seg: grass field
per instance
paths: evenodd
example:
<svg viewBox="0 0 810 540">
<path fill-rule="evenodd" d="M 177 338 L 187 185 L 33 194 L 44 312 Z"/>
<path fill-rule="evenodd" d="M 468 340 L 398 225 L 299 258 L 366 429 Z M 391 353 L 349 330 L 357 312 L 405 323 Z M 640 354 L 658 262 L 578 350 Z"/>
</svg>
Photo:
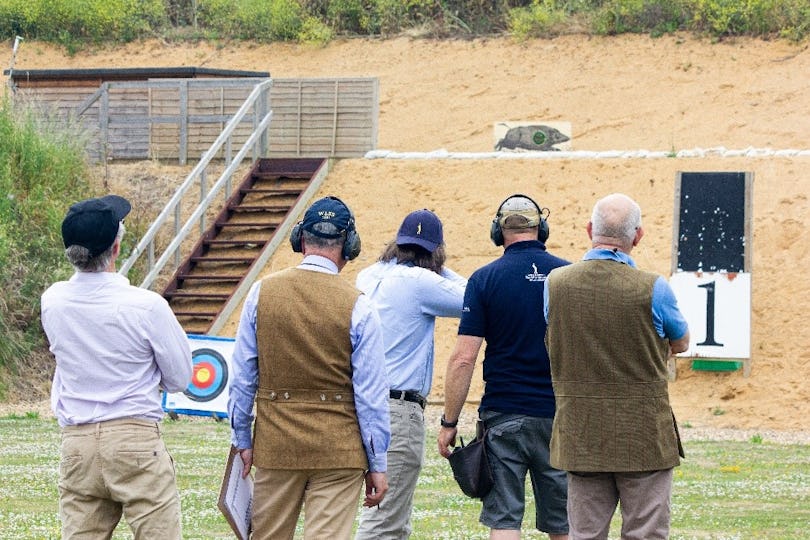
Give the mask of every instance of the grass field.
<svg viewBox="0 0 810 540">
<path fill-rule="evenodd" d="M 810 445 L 776 444 L 754 438 L 745 442 L 692 441 L 686 444 L 687 460 L 676 470 L 673 496 L 672 539 L 762 539 L 796 540 L 808 538 L 810 527 Z M 54 420 L 32 414 L 0 417 L 0 537 L 4 540 L 59 539 L 59 528 L 56 481 L 58 472 L 59 430 Z M 233 538 L 230 529 L 215 506 L 229 443 L 228 422 L 182 417 L 164 424 L 166 441 L 175 459 L 182 504 L 185 539 Z M 429 429 L 425 465 L 419 482 L 413 516 L 413 540 L 453 539 L 460 540 L 488 538 L 488 530 L 478 523 L 479 501 L 464 497 L 453 481 L 448 463 L 435 452 L 435 432 Z M 529 510 L 524 520 L 524 538 L 548 538 L 533 529 L 533 511 Z M 122 523 L 114 535 L 116 539 L 132 538 L 128 528 Z M 614 519 L 611 538 L 618 538 L 618 519 Z"/>
</svg>

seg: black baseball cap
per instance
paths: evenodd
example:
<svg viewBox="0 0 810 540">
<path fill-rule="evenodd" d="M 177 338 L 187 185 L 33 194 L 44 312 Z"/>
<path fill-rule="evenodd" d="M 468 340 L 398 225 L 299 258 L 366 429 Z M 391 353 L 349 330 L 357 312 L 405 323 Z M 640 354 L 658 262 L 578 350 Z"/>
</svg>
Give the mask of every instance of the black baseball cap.
<svg viewBox="0 0 810 540">
<path fill-rule="evenodd" d="M 98 256 L 113 245 L 118 232 L 119 224 L 131 211 L 131 204 L 123 197 L 116 195 L 107 195 L 102 197 L 83 200 L 71 205 L 61 225 L 63 241 L 66 248 L 76 244 L 88 249 L 93 257 Z"/>
</svg>

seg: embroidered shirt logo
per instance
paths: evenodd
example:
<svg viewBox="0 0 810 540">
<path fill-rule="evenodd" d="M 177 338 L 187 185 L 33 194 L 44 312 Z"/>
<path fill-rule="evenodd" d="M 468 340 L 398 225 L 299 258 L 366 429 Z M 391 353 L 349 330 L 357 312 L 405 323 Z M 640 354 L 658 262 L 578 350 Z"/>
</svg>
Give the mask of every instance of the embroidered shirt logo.
<svg viewBox="0 0 810 540">
<path fill-rule="evenodd" d="M 536 282 L 541 282 L 546 280 L 547 275 L 539 272 L 538 271 L 536 264 L 532 263 L 532 272 L 525 275 L 525 279 L 529 281 Z"/>
</svg>

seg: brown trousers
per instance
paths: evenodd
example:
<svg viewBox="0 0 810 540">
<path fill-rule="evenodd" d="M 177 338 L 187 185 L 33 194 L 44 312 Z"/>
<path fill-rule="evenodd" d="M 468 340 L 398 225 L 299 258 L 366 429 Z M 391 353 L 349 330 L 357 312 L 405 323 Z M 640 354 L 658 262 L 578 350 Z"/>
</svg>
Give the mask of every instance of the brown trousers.
<svg viewBox="0 0 810 540">
<path fill-rule="evenodd" d="M 568 500 L 569 540 L 607 540 L 612 517 L 620 502 L 622 520 L 621 535 L 622 540 L 666 540 L 669 536 L 673 468 L 659 471 L 619 473 L 586 473 L 582 475 L 568 473 Z"/>
</svg>

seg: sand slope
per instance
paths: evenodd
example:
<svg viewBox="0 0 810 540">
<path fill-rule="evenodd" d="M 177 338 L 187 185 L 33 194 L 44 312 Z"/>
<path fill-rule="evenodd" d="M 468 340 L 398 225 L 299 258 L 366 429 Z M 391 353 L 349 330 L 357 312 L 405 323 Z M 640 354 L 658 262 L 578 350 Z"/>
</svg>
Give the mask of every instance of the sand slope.
<svg viewBox="0 0 810 540">
<path fill-rule="evenodd" d="M 65 57 L 57 48 L 26 41 L 17 56 L 16 68 L 198 66 L 269 71 L 276 77 L 379 76 L 381 96 L 378 148 L 402 151 L 489 152 L 493 144 L 493 124 L 500 121 L 546 120 L 572 122 L 574 150 L 673 150 L 722 147 L 732 148 L 810 149 L 810 95 L 807 91 L 810 56 L 807 46 L 744 39 L 715 44 L 685 36 L 596 38 L 573 36 L 517 43 L 505 38 L 469 41 L 347 40 L 322 48 L 294 45 L 216 45 L 177 46 L 153 41 Z M 488 238 L 489 223 L 499 202 L 512 192 L 526 192 L 551 209 L 549 249 L 574 261 L 588 248 L 584 227 L 595 199 L 613 191 L 626 192 L 641 203 L 647 234 L 634 254 L 639 266 L 667 275 L 670 270 L 675 175 L 679 171 L 752 171 L 754 175 L 752 374 L 695 372 L 683 360 L 671 389 L 676 416 L 694 426 L 810 430 L 810 352 L 810 330 L 802 318 L 810 306 L 810 281 L 804 269 L 810 265 L 806 236 L 810 219 L 808 198 L 810 158 L 777 157 L 733 158 L 715 157 L 686 159 L 346 160 L 336 164 L 320 193 L 339 195 L 354 208 L 363 242 L 363 255 L 344 270 L 348 279 L 374 260 L 407 211 L 428 206 L 444 219 L 450 266 L 466 275 L 500 254 Z M 441 400 L 445 362 L 455 339 L 455 322 L 441 321 L 436 338 L 437 365 L 432 400 Z M 296 263 L 297 257 L 285 249 L 272 259 L 267 272 Z M 130 170 L 111 184 L 124 190 Z M 225 331 L 235 333 L 235 319 Z M 470 397 L 481 393 L 478 383 Z"/>
</svg>

